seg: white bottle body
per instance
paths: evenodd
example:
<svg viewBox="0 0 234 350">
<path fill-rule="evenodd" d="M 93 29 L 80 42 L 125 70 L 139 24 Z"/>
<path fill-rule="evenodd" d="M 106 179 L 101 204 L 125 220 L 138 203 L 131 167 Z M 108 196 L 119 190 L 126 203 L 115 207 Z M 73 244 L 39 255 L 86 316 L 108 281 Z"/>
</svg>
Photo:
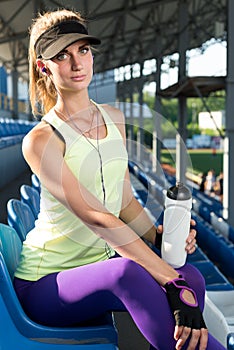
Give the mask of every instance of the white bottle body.
<svg viewBox="0 0 234 350">
<path fill-rule="evenodd" d="M 184 265 L 187 257 L 187 253 L 185 249 L 186 245 L 186 240 L 189 234 L 190 228 L 191 213 L 192 203 L 192 198 L 185 200 L 176 200 L 166 197 L 165 202 L 165 207 L 163 223 L 162 248 L 161 249 L 162 259 L 164 260 L 174 268 L 178 268 Z"/>
</svg>

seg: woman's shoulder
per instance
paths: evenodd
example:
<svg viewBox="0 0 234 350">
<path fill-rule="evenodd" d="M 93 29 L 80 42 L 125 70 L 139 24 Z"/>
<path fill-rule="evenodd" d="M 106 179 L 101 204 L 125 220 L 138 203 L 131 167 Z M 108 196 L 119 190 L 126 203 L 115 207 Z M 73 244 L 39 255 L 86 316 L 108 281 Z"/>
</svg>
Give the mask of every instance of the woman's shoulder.
<svg viewBox="0 0 234 350">
<path fill-rule="evenodd" d="M 125 124 L 125 119 L 124 115 L 122 111 L 116 107 L 109 104 L 100 104 L 100 105 L 107 113 L 113 122 L 117 124 Z"/>
<path fill-rule="evenodd" d="M 22 147 L 22 148 L 24 155 L 30 155 L 37 154 L 43 152 L 44 147 L 49 143 L 47 142 L 53 142 L 53 134 L 54 136 L 53 130 L 49 124 L 43 121 L 40 121 L 36 126 L 27 133 L 23 140 Z"/>
<path fill-rule="evenodd" d="M 53 130 L 49 124 L 43 121 L 41 121 L 24 137 L 22 147 L 23 154 L 25 159 L 30 166 L 33 171 L 37 174 L 39 173 L 41 161 L 46 154 L 46 158 L 52 157 L 56 157 L 63 156 L 64 150 L 64 144 L 59 140 L 57 135 L 53 131 Z"/>
<path fill-rule="evenodd" d="M 33 141 L 44 142 L 49 136 L 50 138 L 53 133 L 53 128 L 49 121 L 53 117 L 54 113 L 52 108 L 50 111 L 41 118 L 40 122 L 38 122 L 34 128 L 32 128 L 30 132 L 26 135 L 24 139 L 27 141 Z"/>
<path fill-rule="evenodd" d="M 52 129 L 49 124 L 45 123 L 44 121 L 41 121 L 29 131 L 24 138 L 24 142 L 27 141 L 36 141 L 40 142 L 42 139 L 42 141 L 46 138 L 51 136 L 52 132 Z"/>
</svg>

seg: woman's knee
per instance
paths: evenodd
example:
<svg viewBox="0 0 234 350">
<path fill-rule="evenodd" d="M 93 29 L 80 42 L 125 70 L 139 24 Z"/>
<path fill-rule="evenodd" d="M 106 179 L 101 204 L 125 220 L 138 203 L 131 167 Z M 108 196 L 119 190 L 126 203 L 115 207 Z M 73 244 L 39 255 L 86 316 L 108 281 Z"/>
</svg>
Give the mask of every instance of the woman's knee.
<svg viewBox="0 0 234 350">
<path fill-rule="evenodd" d="M 204 277 L 198 269 L 194 266 L 188 263 L 189 264 L 184 265 L 182 268 L 178 270 L 180 273 L 188 282 L 191 281 L 191 283 L 195 284 L 196 285 L 200 288 L 204 288 L 205 290 L 205 281 Z"/>
<path fill-rule="evenodd" d="M 194 266 L 190 264 L 186 264 L 181 268 L 177 270 L 188 283 L 193 290 L 195 291 L 198 298 L 199 304 L 202 309 L 203 309 L 204 305 L 204 299 L 206 287 L 204 278 L 200 271 Z"/>
<path fill-rule="evenodd" d="M 139 281 L 141 281 L 145 279 L 146 275 L 150 274 L 142 267 L 133 261 L 129 259 L 125 258 L 120 258 L 119 264 L 115 270 L 116 276 L 116 282 L 123 287 L 123 286 L 127 284 L 128 286 L 131 285 L 138 284 L 139 286 Z"/>
</svg>

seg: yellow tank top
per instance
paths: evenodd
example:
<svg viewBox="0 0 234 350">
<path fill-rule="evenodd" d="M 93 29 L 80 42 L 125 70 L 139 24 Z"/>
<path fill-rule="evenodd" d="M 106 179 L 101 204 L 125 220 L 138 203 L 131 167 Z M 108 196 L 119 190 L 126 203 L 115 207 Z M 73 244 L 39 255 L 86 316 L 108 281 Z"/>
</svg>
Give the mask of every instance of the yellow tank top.
<svg viewBox="0 0 234 350">
<path fill-rule="evenodd" d="M 15 274 L 18 278 L 34 281 L 48 274 L 59 271 L 108 259 L 109 257 L 114 255 L 114 251 L 100 238 L 84 225 L 82 221 L 78 218 L 62 204 L 41 184 L 41 193 L 40 212 L 38 218 L 35 223 L 35 228 L 29 232 L 24 242 L 19 265 Z M 97 140 L 91 139 L 87 140 L 84 136 L 79 134 L 70 126 L 61 120 L 52 109 L 43 119 L 54 127 L 62 136 L 65 142 L 66 148 L 64 159 L 68 166 L 79 181 L 83 185 L 102 202 L 103 200 L 103 192 L 100 173 L 100 163 L 98 153 L 95 148 L 97 144 Z M 118 217 L 121 209 L 123 186 L 123 182 L 128 163 L 127 152 L 120 132 L 107 113 L 98 103 L 97 107 L 100 111 L 106 124 L 107 134 L 105 138 L 99 140 L 99 147 L 103 165 L 103 173 L 106 195 L 106 199 L 105 206 L 111 213 Z M 90 144 L 93 143 L 95 147 Z"/>
</svg>

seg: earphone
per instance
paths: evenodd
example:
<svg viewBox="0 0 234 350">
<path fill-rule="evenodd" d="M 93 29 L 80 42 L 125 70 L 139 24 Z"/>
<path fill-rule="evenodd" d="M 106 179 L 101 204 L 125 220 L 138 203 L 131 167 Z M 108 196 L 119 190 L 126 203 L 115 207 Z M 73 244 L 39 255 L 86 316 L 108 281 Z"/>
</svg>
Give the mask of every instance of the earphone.
<svg viewBox="0 0 234 350">
<path fill-rule="evenodd" d="M 46 73 L 47 75 L 47 70 L 45 66 L 43 68 L 42 66 L 42 70 L 41 68 L 42 73 Z"/>
</svg>

